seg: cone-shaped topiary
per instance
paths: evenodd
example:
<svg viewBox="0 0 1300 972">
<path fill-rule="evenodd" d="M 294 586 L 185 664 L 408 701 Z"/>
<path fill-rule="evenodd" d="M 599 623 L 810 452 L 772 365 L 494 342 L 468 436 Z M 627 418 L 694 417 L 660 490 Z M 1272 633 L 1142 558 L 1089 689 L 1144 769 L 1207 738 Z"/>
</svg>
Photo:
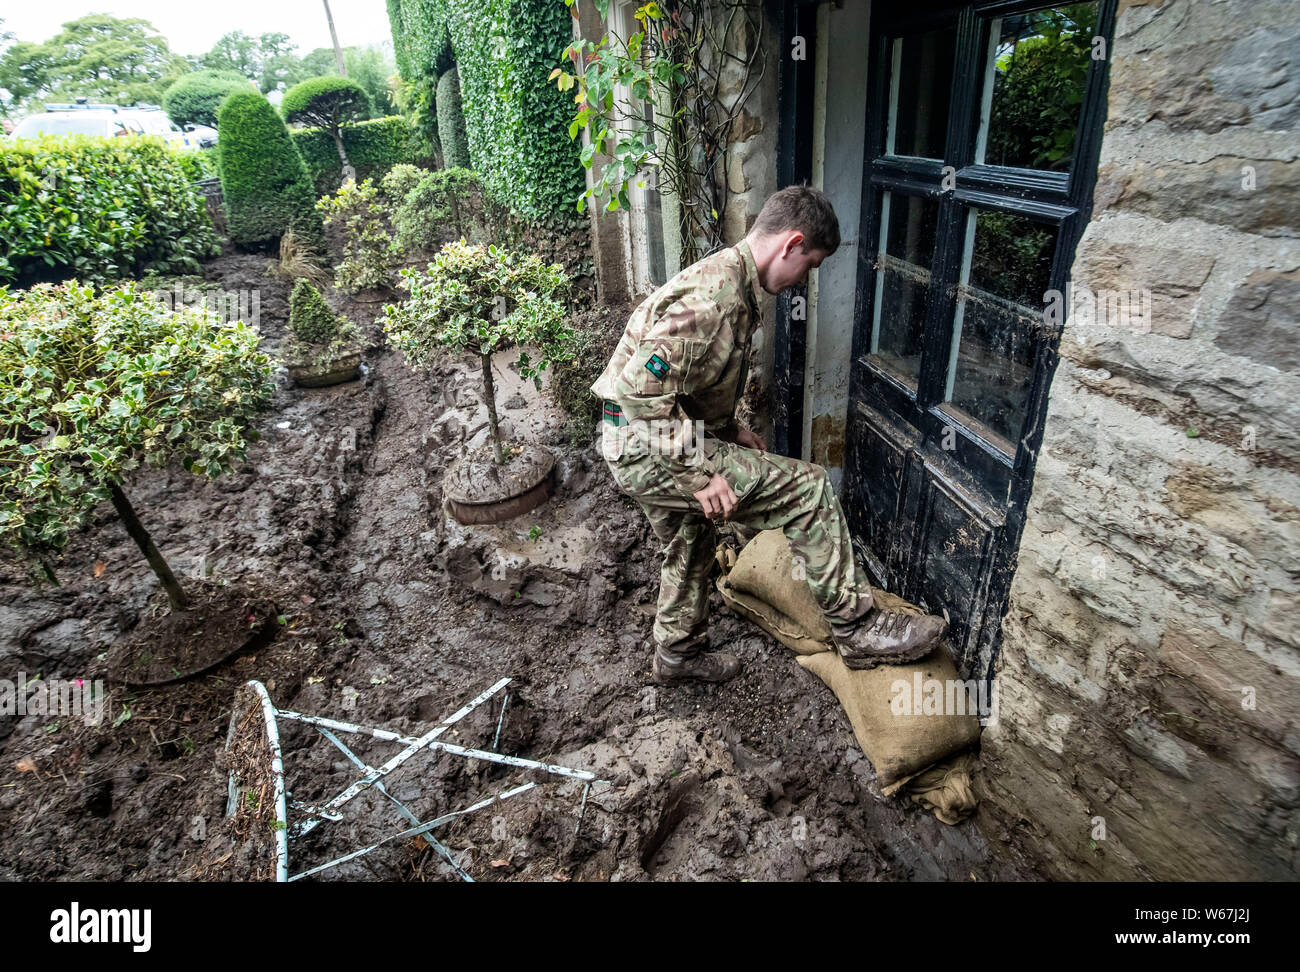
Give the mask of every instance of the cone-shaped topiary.
<svg viewBox="0 0 1300 972">
<path fill-rule="evenodd" d="M 298 278 L 290 296 L 290 309 L 289 328 L 298 341 L 304 344 L 321 345 L 331 343 L 339 333 L 341 319 L 329 307 L 324 297 L 316 287 L 305 278 Z"/>
<path fill-rule="evenodd" d="M 229 236 L 236 245 L 250 250 L 274 245 L 288 227 L 311 247 L 323 245 L 323 227 L 314 206 L 315 196 L 306 168 L 292 142 L 285 124 L 264 96 L 252 90 L 229 95 L 218 110 L 220 169 Z"/>
<path fill-rule="evenodd" d="M 462 108 L 460 84 L 457 70 L 454 66 L 439 78 L 436 93 L 436 106 L 438 122 L 438 136 L 442 147 L 444 167 L 449 169 L 458 167 L 469 168 L 470 162 L 465 122 Z"/>
</svg>

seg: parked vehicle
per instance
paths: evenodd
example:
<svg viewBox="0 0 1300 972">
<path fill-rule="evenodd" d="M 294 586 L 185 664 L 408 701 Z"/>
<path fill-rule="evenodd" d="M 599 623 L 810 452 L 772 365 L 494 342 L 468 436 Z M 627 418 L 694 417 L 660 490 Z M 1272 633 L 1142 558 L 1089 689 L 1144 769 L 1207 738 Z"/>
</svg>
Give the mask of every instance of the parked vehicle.
<svg viewBox="0 0 1300 972">
<path fill-rule="evenodd" d="M 201 145 L 199 138 L 188 133 L 172 121 L 160 107 L 152 105 L 138 105 L 134 107 L 119 109 L 119 114 L 137 121 L 142 126 L 145 133 L 159 136 L 174 147 L 184 149 L 198 149 Z"/>
<path fill-rule="evenodd" d="M 43 136 L 80 135 L 111 137 L 145 134 L 145 129 L 139 120 L 120 111 L 115 105 L 79 103 L 75 104 L 47 104 L 45 113 L 28 116 L 16 125 L 10 138 L 35 138 Z"/>
</svg>

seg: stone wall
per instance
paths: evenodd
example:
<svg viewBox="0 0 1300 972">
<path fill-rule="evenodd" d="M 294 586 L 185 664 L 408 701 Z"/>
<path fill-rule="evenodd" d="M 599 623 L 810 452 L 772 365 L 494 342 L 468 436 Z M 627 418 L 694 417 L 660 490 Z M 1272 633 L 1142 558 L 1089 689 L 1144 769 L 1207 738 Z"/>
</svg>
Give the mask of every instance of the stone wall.
<svg viewBox="0 0 1300 972">
<path fill-rule="evenodd" d="M 1075 312 L 1067 323 L 999 661 L 1000 718 L 983 736 L 982 825 L 989 837 L 1017 844 L 1056 878 L 1294 879 L 1300 869 L 1300 718 L 1300 329 L 1295 325 L 1300 298 L 1300 137 L 1300 6 L 1286 0 L 1121 0 L 1112 58 L 1109 108 L 1093 216 L 1077 252 L 1072 280 L 1094 291 L 1150 291 L 1150 313 L 1124 320 Z"/>
</svg>

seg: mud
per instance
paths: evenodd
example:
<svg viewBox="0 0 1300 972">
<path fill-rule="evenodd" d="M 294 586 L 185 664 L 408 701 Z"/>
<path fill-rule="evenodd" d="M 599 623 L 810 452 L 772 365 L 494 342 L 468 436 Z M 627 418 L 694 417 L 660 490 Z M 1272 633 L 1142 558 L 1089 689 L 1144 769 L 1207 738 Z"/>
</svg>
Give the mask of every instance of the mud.
<svg viewBox="0 0 1300 972">
<path fill-rule="evenodd" d="M 445 513 L 440 483 L 447 462 L 481 445 L 487 433 L 476 362 L 447 361 L 429 374 L 416 374 L 382 342 L 378 305 L 336 301 L 372 338 L 361 380 L 324 389 L 292 389 L 284 377 L 245 470 L 212 483 L 175 471 L 142 470 L 129 485 L 136 508 L 178 576 L 245 585 L 282 606 L 274 641 L 193 680 L 146 691 L 111 685 L 106 715 L 94 726 L 79 718 L 0 715 L 0 879 L 221 879 L 211 865 L 239 833 L 224 815 L 227 792 L 223 751 L 236 689 L 249 678 L 261 679 L 278 707 L 418 735 L 504 676 L 512 678 L 497 751 L 592 771 L 598 778 L 578 815 L 584 784 L 444 753 L 417 754 L 390 778 L 387 791 L 424 821 L 533 779 L 534 789 L 439 828 L 435 835 L 474 880 L 978 880 L 1029 877 L 1009 847 L 988 847 L 972 821 L 950 828 L 915 807 L 884 799 L 833 695 L 779 644 L 714 603 L 713 637 L 743 658 L 746 670 L 729 684 L 664 688 L 649 684 L 649 650 L 659 555 L 641 512 L 617 492 L 592 443 L 572 447 L 563 411 L 509 368 L 510 353 L 495 358 L 503 429 L 507 437 L 548 446 L 557 455 L 554 498 L 506 524 L 463 527 Z M 76 536 L 59 566 L 60 588 L 33 589 L 20 565 L 0 563 L 0 677 L 84 678 L 118 638 L 159 614 L 167 602 L 107 503 L 93 524 Z M 411 826 L 374 787 L 289 848 L 292 874 Z M 324 804 L 361 773 L 312 727 L 280 723 L 291 798 Z M 401 840 L 318 875 L 317 880 L 458 880 L 428 842 Z M 262 273 L 266 257 L 226 255 L 207 267 L 207 276 L 228 288 L 261 287 L 261 328 L 271 345 L 284 338 L 287 287 Z M 461 746 L 490 748 L 501 707 L 489 703 L 458 723 L 444 739 Z M 347 737 L 358 758 L 377 766 L 397 752 L 396 744 Z"/>
</svg>

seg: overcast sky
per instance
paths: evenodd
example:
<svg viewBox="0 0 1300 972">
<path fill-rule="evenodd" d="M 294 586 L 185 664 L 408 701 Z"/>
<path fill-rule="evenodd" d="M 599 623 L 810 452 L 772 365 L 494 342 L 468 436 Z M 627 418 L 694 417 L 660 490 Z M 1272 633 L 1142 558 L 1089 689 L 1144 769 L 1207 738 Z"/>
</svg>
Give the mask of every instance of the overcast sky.
<svg viewBox="0 0 1300 972">
<path fill-rule="evenodd" d="M 5 1 L 0 7 L 1 30 L 11 30 L 20 41 L 44 42 L 58 33 L 63 23 L 93 13 L 105 13 L 121 18 L 140 18 L 150 21 L 177 53 L 191 55 L 206 53 L 221 35 L 238 29 L 254 37 L 265 32 L 284 32 L 298 45 L 298 56 L 331 43 L 322 0 L 222 0 L 201 4 L 179 0 L 45 0 L 21 3 Z M 392 39 L 384 0 L 329 0 L 340 42 L 342 46 L 378 44 Z"/>
</svg>

